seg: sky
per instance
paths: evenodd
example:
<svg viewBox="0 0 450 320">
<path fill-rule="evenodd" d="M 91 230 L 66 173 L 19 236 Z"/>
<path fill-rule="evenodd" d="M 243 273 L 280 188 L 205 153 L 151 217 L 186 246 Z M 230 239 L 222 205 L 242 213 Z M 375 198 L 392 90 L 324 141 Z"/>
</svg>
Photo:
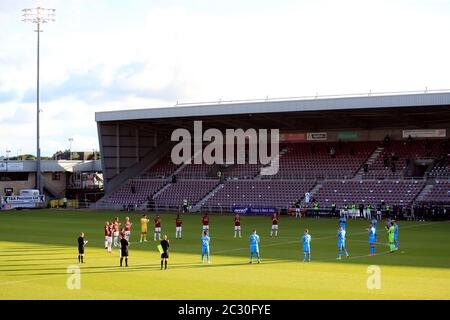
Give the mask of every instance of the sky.
<svg viewBox="0 0 450 320">
<path fill-rule="evenodd" d="M 95 112 L 113 110 L 160 107 L 173 107 L 177 102 L 188 102 L 309 96 L 316 95 L 398 91 L 450 89 L 450 71 L 450 0 L 311 0 L 307 1 L 269 0 L 46 0 L 0 0 L 0 135 L 0 157 L 10 150 L 10 156 L 25 153 L 36 154 L 36 36 L 34 24 L 21 22 L 21 9 L 39 7 L 56 8 L 56 21 L 43 25 L 41 36 L 41 150 L 43 156 L 50 156 L 58 150 L 67 150 L 73 137 L 72 150 L 79 151 L 98 149 L 98 142 Z"/>
</svg>

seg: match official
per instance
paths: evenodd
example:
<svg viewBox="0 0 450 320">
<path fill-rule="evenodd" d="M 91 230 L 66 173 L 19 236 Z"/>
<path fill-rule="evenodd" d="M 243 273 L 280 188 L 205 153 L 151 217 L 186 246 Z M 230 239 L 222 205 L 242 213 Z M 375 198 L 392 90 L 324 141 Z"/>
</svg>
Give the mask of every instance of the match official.
<svg viewBox="0 0 450 320">
<path fill-rule="evenodd" d="M 125 266 L 128 267 L 128 249 L 129 243 L 125 236 L 120 239 L 120 266 L 121 268 L 123 264 L 123 260 L 125 257 Z"/>
<path fill-rule="evenodd" d="M 81 232 L 80 235 L 77 240 L 78 244 L 78 259 L 79 263 L 84 263 L 84 247 L 88 242 L 88 241 L 84 239 L 84 235 L 85 236 L 83 232 Z"/>
<path fill-rule="evenodd" d="M 167 235 L 165 235 L 164 234 L 163 239 L 160 243 L 161 247 L 162 247 L 163 251 L 161 254 L 161 270 L 163 270 L 163 264 L 165 270 L 167 269 L 167 265 L 169 257 L 169 255 L 168 250 L 170 246 L 169 241 Z"/>
</svg>

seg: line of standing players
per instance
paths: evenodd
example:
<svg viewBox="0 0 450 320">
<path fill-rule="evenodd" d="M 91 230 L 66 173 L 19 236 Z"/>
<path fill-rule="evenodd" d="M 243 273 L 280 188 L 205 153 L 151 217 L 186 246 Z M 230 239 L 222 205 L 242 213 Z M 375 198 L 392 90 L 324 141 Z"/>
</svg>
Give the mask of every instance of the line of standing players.
<svg viewBox="0 0 450 320">
<path fill-rule="evenodd" d="M 120 247 L 120 266 L 123 266 L 123 260 L 125 260 L 125 266 L 128 267 L 128 249 L 132 223 L 128 217 L 125 218 L 124 227 L 120 228 L 121 224 L 118 217 L 111 222 L 107 221 L 104 226 L 105 240 L 105 249 L 112 254 L 112 247 Z M 154 220 L 154 241 L 160 241 L 161 249 L 161 269 L 167 269 L 170 243 L 166 234 L 161 239 L 161 219 L 158 214 Z M 201 238 L 202 248 L 202 264 L 206 256 L 207 263 L 211 263 L 209 246 L 210 242 L 209 231 L 209 216 L 206 212 L 202 217 L 202 234 Z M 337 236 L 338 244 L 338 260 L 341 260 L 343 251 L 347 258 L 350 256 L 346 247 L 346 226 L 347 218 L 344 214 L 339 220 L 339 224 Z M 387 231 L 390 250 L 388 251 L 391 253 L 398 250 L 398 226 L 395 220 L 388 219 L 385 227 Z M 369 256 L 375 256 L 375 247 L 378 240 L 377 227 L 378 220 L 373 218 L 368 229 L 369 237 Z M 303 262 L 311 261 L 311 236 L 306 228 L 301 239 L 303 243 Z M 255 229 L 250 236 L 250 264 L 255 254 L 260 264 L 259 245 L 260 239 Z M 141 229 L 140 242 L 147 242 L 148 224 L 150 221 L 145 213 L 140 220 L 141 224 Z M 88 241 L 84 240 L 84 233 L 81 233 L 78 239 L 78 259 L 80 263 L 84 263 L 84 247 Z M 242 238 L 240 214 L 236 214 L 234 218 L 234 238 L 238 237 Z M 270 237 L 278 235 L 278 226 L 279 214 L 275 213 L 271 216 L 272 224 L 270 233 Z M 182 220 L 180 215 L 177 215 L 175 221 L 175 239 L 182 239 Z"/>
</svg>

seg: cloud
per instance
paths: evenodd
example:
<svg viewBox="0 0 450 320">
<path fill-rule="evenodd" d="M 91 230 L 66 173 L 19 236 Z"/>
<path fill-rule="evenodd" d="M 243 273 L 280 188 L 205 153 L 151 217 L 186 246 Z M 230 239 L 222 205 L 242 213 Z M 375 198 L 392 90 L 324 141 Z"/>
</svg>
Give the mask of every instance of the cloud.
<svg viewBox="0 0 450 320">
<path fill-rule="evenodd" d="M 0 103 L 14 100 L 14 99 L 16 96 L 15 92 L 11 90 L 9 91 L 0 91 Z"/>
<path fill-rule="evenodd" d="M 64 98 L 69 97 L 88 103 L 96 104 L 107 101 L 117 101 L 125 98 L 128 96 L 174 101 L 180 93 L 180 89 L 175 81 L 172 81 L 170 73 L 148 67 L 144 64 L 135 62 L 119 67 L 112 76 L 113 80 L 105 83 L 102 76 L 104 70 L 101 66 L 85 71 L 72 71 L 67 74 L 67 78 L 60 83 L 51 83 L 43 87 L 41 91 L 41 101 L 45 103 Z M 22 103 L 30 103 L 36 101 L 36 90 L 31 88 L 25 92 Z M 165 81 L 163 77 L 169 78 Z"/>
</svg>

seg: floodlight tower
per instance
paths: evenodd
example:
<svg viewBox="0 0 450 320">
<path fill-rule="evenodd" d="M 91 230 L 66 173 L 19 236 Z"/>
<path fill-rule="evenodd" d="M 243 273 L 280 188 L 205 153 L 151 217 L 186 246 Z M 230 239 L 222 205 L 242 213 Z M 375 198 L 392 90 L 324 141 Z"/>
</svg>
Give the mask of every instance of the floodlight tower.
<svg viewBox="0 0 450 320">
<path fill-rule="evenodd" d="M 41 172 L 41 165 L 40 142 L 40 122 L 39 118 L 40 110 L 39 104 L 40 100 L 40 89 L 39 85 L 40 73 L 40 42 L 41 24 L 55 21 L 55 13 L 56 9 L 51 9 L 39 7 L 33 8 L 23 9 L 22 21 L 34 23 L 38 26 L 35 32 L 37 32 L 37 79 L 36 98 L 37 124 L 36 147 L 36 155 L 37 159 L 36 172 L 36 185 L 39 190 L 40 194 L 43 194 L 43 186 Z"/>
<path fill-rule="evenodd" d="M 68 140 L 70 144 L 69 150 L 70 154 L 70 160 L 72 160 L 72 143 L 74 139 L 72 137 L 68 139 Z"/>
</svg>

